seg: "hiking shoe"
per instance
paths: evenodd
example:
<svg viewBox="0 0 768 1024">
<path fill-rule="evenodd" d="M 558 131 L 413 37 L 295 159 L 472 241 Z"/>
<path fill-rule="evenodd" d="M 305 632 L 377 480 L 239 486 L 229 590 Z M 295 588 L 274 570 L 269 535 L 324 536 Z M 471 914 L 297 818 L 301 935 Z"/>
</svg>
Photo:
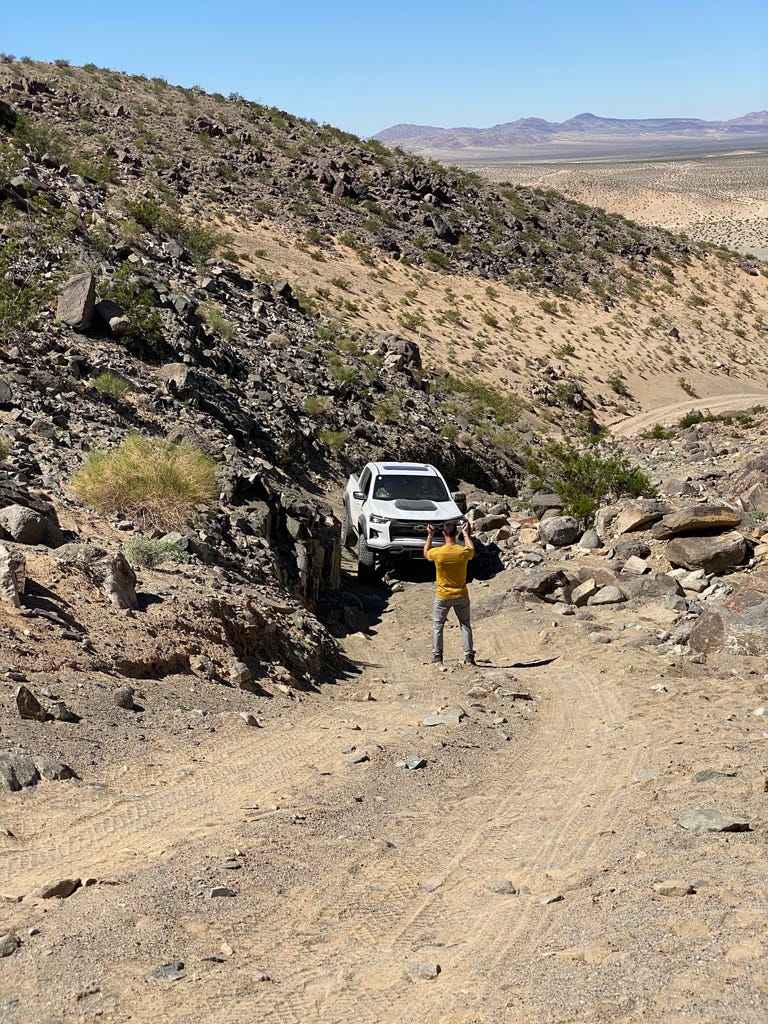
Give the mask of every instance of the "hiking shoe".
<svg viewBox="0 0 768 1024">
<path fill-rule="evenodd" d="M 475 656 L 474 654 L 465 655 L 464 662 L 465 666 L 466 665 L 476 666 Z"/>
<path fill-rule="evenodd" d="M 442 664 L 444 658 L 440 655 L 433 654 L 431 661 L 432 664 Z"/>
</svg>

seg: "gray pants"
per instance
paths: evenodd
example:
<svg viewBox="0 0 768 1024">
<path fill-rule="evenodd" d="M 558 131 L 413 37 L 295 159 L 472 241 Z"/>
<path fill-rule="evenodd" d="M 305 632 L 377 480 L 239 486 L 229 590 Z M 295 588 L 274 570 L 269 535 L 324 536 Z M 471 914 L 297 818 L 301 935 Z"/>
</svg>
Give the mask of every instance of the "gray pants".
<svg viewBox="0 0 768 1024">
<path fill-rule="evenodd" d="M 449 611 L 453 608 L 460 623 L 463 649 L 465 657 L 473 655 L 473 639 L 470 621 L 470 597 L 466 597 L 446 600 L 438 598 L 434 600 L 432 620 L 433 624 L 432 643 L 433 657 L 442 657 L 443 651 L 443 630 Z"/>
</svg>

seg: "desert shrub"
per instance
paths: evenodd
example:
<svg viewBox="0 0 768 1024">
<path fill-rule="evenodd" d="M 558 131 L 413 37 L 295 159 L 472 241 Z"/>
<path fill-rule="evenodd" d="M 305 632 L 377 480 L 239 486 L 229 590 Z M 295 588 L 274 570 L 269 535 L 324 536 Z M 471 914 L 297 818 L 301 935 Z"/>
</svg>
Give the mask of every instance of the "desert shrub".
<svg viewBox="0 0 768 1024">
<path fill-rule="evenodd" d="M 321 442 L 332 448 L 337 449 L 343 448 L 347 441 L 349 434 L 345 431 L 336 431 L 328 429 L 322 429 L 318 431 L 318 437 Z"/>
<path fill-rule="evenodd" d="M 444 253 L 435 249 L 427 249 L 424 254 L 425 260 L 432 268 L 440 270 L 447 269 L 450 265 L 450 258 Z"/>
<path fill-rule="evenodd" d="M 660 440 L 672 439 L 675 435 L 675 430 L 670 428 L 665 428 L 661 423 L 656 423 L 649 430 L 640 435 L 647 439 Z"/>
<path fill-rule="evenodd" d="M 34 284 L 31 275 L 20 281 L 14 272 L 13 260 L 17 243 L 8 243 L 0 249 L 0 335 L 6 342 L 19 339 L 27 329 L 34 327 L 44 295 L 40 288 Z"/>
<path fill-rule="evenodd" d="M 606 382 L 616 394 L 622 397 L 629 397 L 631 393 L 623 377 L 620 373 L 614 373 L 606 379 Z"/>
<path fill-rule="evenodd" d="M 337 357 L 332 357 L 328 363 L 329 371 L 333 378 L 342 383 L 346 383 L 355 380 L 357 373 L 355 367 L 345 364 Z"/>
<path fill-rule="evenodd" d="M 2 463 L 7 457 L 10 451 L 10 444 L 6 437 L 0 436 L 0 463 Z"/>
<path fill-rule="evenodd" d="M 137 536 L 127 541 L 124 545 L 125 556 L 133 567 L 153 568 L 166 562 L 189 562 L 190 555 L 169 541 L 148 538 L 143 536 Z"/>
<path fill-rule="evenodd" d="M 217 495 L 216 466 L 205 454 L 186 443 L 172 444 L 162 439 L 133 434 L 111 451 L 90 451 L 83 466 L 72 480 L 72 488 L 78 496 L 107 515 L 126 514 L 145 524 L 168 528 L 178 526 L 192 519 L 198 505 L 212 501 Z"/>
<path fill-rule="evenodd" d="M 174 239 L 186 247 L 195 265 L 202 266 L 211 258 L 218 248 L 229 241 L 229 236 L 200 222 L 187 221 L 176 212 L 151 197 L 136 199 L 125 202 L 126 213 L 139 224 L 156 234 Z"/>
<path fill-rule="evenodd" d="M 475 424 L 490 417 L 499 425 L 505 425 L 517 421 L 523 408 L 522 400 L 516 394 L 497 390 L 480 379 L 468 376 L 456 377 L 449 375 L 442 381 L 446 391 L 461 400 L 462 410 L 470 422 Z"/>
<path fill-rule="evenodd" d="M 207 324 L 209 328 L 218 334 L 225 340 L 231 340 L 235 333 L 235 326 L 226 317 L 220 307 L 213 303 L 208 302 L 202 305 L 199 310 L 201 318 Z"/>
<path fill-rule="evenodd" d="M 333 405 L 333 399 L 329 395 L 317 396 L 312 395 L 306 398 L 304 404 L 304 410 L 309 416 L 318 417 L 326 416 L 332 411 Z"/>
<path fill-rule="evenodd" d="M 155 291 L 147 281 L 134 275 L 130 268 L 126 266 L 116 273 L 105 289 L 105 297 L 117 303 L 124 311 L 129 320 L 138 330 L 146 341 L 151 344 L 159 344 L 163 337 L 163 324 Z"/>
<path fill-rule="evenodd" d="M 622 455 L 615 444 L 588 441 L 583 444 L 577 444 L 569 440 L 548 443 L 527 465 L 531 486 L 538 490 L 544 488 L 552 489 L 561 499 L 565 510 L 580 519 L 590 518 L 604 499 L 624 495 L 654 497 L 656 492 L 646 473 Z"/>
<path fill-rule="evenodd" d="M 104 371 L 97 376 L 93 381 L 93 385 L 95 389 L 104 394 L 108 394 L 116 398 L 120 398 L 129 388 L 128 382 L 121 376 L 110 371 Z"/>
</svg>

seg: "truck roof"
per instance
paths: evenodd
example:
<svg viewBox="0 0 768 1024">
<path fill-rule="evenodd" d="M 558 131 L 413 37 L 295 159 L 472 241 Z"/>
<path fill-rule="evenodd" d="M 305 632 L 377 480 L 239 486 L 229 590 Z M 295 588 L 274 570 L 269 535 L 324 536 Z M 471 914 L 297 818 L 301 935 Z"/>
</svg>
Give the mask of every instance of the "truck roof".
<svg viewBox="0 0 768 1024">
<path fill-rule="evenodd" d="M 428 464 L 400 463 L 380 462 L 375 462 L 371 464 L 380 475 L 385 475 L 390 473 L 403 474 L 415 474 L 437 475 L 437 470 L 432 466 Z"/>
</svg>

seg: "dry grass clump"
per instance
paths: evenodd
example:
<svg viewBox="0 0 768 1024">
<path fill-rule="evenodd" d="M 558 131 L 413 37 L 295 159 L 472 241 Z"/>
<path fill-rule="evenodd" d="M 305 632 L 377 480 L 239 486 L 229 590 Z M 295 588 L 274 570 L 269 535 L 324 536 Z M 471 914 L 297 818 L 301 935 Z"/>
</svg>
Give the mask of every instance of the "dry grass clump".
<svg viewBox="0 0 768 1024">
<path fill-rule="evenodd" d="M 214 500 L 218 493 L 215 464 L 199 450 L 185 443 L 172 444 L 160 438 L 149 438 L 134 433 L 116 448 L 109 451 L 92 451 L 71 483 L 78 496 L 104 513 L 128 515 L 145 525 L 166 528 L 178 527 L 193 518 L 197 506 Z"/>
</svg>

